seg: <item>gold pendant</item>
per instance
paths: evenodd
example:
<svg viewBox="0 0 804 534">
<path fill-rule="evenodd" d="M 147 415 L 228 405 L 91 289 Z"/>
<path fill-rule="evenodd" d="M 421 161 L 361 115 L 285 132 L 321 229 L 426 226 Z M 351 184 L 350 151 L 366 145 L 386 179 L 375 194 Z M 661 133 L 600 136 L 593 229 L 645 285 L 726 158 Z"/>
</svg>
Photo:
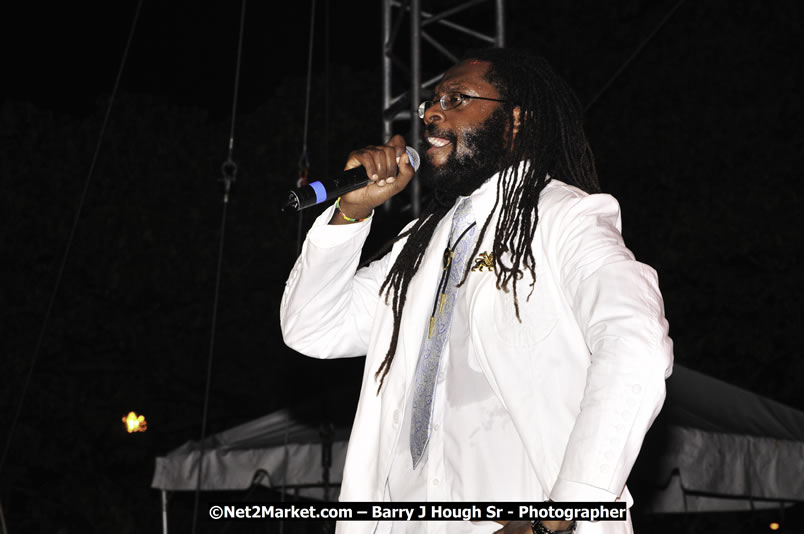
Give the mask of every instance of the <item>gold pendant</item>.
<svg viewBox="0 0 804 534">
<path fill-rule="evenodd" d="M 450 248 L 446 248 L 443 255 L 443 270 L 447 270 L 451 262 L 454 255 L 454 253 Z"/>
</svg>

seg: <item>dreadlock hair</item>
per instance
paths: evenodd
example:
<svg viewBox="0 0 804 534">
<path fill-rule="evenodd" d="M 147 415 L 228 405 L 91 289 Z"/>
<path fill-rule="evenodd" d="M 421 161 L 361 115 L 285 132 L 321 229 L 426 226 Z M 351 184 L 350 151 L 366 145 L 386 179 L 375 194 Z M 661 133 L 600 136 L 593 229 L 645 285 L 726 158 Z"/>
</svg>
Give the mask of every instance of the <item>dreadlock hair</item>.
<svg viewBox="0 0 804 534">
<path fill-rule="evenodd" d="M 498 184 L 495 203 L 481 230 L 471 257 L 475 257 L 495 212 L 500 209 L 494 230 L 493 253 L 495 260 L 496 287 L 506 292 L 512 291 L 516 316 L 520 320 L 517 282 L 522 279 L 524 269 L 531 274 L 531 293 L 535 282 L 535 262 L 532 245 L 539 216 L 537 206 L 541 192 L 552 177 L 591 193 L 600 192 L 593 156 L 582 127 L 582 109 L 577 98 L 564 80 L 559 77 L 544 59 L 522 51 L 497 48 L 469 52 L 462 60 L 481 60 L 491 64 L 485 76 L 507 102 L 502 105 L 508 119 L 507 139 L 513 138 L 510 151 L 500 156 Z M 393 330 L 389 348 L 374 377 L 379 380 L 378 393 L 390 368 L 398 342 L 402 312 L 405 305 L 408 286 L 420 265 L 435 228 L 452 206 L 452 202 L 441 202 L 437 192 L 413 225 L 394 240 L 407 239 L 380 289 L 380 295 L 385 294 L 386 304 L 392 293 Z M 513 115 L 515 107 L 519 107 L 519 125 L 517 135 L 513 137 Z M 472 263 L 468 261 L 461 284 L 465 281 Z"/>
</svg>

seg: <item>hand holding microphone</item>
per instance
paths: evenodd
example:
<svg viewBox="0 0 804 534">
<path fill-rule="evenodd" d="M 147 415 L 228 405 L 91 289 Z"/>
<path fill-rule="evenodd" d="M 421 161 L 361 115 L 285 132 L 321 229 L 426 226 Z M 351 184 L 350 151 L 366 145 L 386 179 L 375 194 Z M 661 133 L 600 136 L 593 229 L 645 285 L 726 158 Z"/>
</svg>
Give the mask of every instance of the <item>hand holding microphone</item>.
<svg viewBox="0 0 804 534">
<path fill-rule="evenodd" d="M 412 178 L 419 163 L 418 154 L 410 147 L 406 147 L 404 138 L 396 134 L 386 145 L 365 147 L 350 153 L 344 172 L 335 177 L 317 182 L 290 192 L 286 208 L 298 210 L 341 196 L 340 206 L 343 213 L 355 219 L 368 217 L 373 209 L 404 189 Z"/>
</svg>

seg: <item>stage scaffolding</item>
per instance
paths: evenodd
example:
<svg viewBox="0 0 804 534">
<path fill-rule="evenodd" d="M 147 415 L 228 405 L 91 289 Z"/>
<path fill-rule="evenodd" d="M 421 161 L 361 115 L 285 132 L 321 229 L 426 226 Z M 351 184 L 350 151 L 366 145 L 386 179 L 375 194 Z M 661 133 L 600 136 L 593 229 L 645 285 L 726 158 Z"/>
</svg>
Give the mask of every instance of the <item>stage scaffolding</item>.
<svg viewBox="0 0 804 534">
<path fill-rule="evenodd" d="M 486 46 L 505 46 L 504 0 L 468 0 L 445 7 L 449 2 L 433 0 L 382 0 L 383 51 L 382 56 L 383 126 L 383 137 L 386 141 L 396 132 L 407 132 L 407 143 L 419 151 L 421 122 L 417 118 L 416 109 L 423 96 L 443 75 L 443 70 L 434 65 L 437 61 L 428 61 L 427 65 L 422 64 L 423 58 L 433 58 L 432 54 L 422 55 L 423 40 L 440 60 L 446 59 L 453 63 L 468 48 L 480 48 Z M 489 10 L 490 6 L 494 11 L 487 28 L 476 29 L 456 21 L 468 10 Z M 410 186 L 411 212 L 414 217 L 418 217 L 420 210 L 420 184 L 415 179 Z M 405 90 L 398 94 L 393 95 L 394 65 L 397 71 L 405 71 L 408 78 Z M 409 27 L 409 48 L 406 55 L 397 42 L 405 21 Z M 456 43 L 447 43 L 448 39 L 441 38 L 441 33 L 456 35 L 465 39 Z M 427 30 L 430 25 L 439 26 L 438 39 Z M 438 12 L 425 10 L 431 4 L 442 10 Z M 461 46 L 472 40 L 471 46 Z M 471 20 L 483 20 L 476 16 Z"/>
</svg>

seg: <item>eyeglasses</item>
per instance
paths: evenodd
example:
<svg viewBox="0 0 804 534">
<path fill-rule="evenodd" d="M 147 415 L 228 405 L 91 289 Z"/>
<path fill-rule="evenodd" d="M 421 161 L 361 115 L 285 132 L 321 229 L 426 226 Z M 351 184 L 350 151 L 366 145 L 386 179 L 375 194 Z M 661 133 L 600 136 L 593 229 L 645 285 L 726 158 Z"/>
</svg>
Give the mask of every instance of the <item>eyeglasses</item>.
<svg viewBox="0 0 804 534">
<path fill-rule="evenodd" d="M 509 102 L 506 100 L 475 96 L 465 94 L 458 92 L 449 92 L 451 93 L 446 93 L 439 98 L 434 98 L 430 100 L 426 100 L 421 102 L 418 108 L 418 115 L 420 119 L 424 119 L 426 110 L 437 101 L 440 103 L 441 109 L 445 111 L 453 109 L 457 107 L 466 100 L 476 99 L 481 100 L 485 100 L 499 102 Z"/>
</svg>

